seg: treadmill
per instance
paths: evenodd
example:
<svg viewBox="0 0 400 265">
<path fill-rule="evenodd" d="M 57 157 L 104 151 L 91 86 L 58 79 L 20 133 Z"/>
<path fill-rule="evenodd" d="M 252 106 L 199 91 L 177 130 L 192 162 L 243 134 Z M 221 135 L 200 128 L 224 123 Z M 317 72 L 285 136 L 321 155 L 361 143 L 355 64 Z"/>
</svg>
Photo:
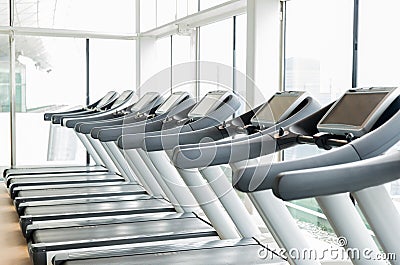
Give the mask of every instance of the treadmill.
<svg viewBox="0 0 400 265">
<path fill-rule="evenodd" d="M 400 140 L 399 130 L 400 118 L 400 100 L 398 96 L 395 100 L 389 100 L 391 96 L 384 92 L 369 96 L 375 98 L 369 101 L 362 100 L 363 93 L 346 93 L 343 98 L 343 104 L 352 97 L 360 98 L 358 105 L 347 105 L 347 111 L 339 111 L 338 106 L 332 109 L 329 115 L 325 115 L 318 125 L 320 130 L 333 135 L 339 135 L 350 134 L 355 135 L 355 139 L 347 144 L 328 153 L 317 157 L 305 158 L 298 161 L 290 161 L 273 164 L 271 168 L 271 174 L 264 174 L 264 177 L 271 179 L 270 186 L 264 185 L 261 189 L 271 188 L 277 196 L 285 200 L 299 199 L 313 197 L 322 197 L 335 194 L 351 193 L 379 243 L 385 253 L 391 255 L 392 259 L 388 260 L 391 264 L 400 264 L 394 257 L 400 257 L 400 226 L 400 215 L 383 184 L 390 182 L 399 178 L 399 151 L 381 155 Z M 244 178 L 249 178 L 248 172 L 253 169 L 243 169 L 237 174 L 242 174 Z M 356 107 L 359 115 L 350 116 L 346 114 Z M 332 140 L 326 143 L 327 148 L 338 145 Z M 300 141 L 310 143 L 310 139 L 300 135 Z M 256 168 L 257 175 L 261 174 L 262 169 Z M 333 163 L 340 158 L 340 163 Z"/>
<path fill-rule="evenodd" d="M 321 155 L 292 161 L 287 161 L 266 165 L 248 164 L 233 163 L 236 168 L 233 177 L 235 187 L 242 191 L 255 194 L 273 189 L 274 193 L 285 200 L 316 196 L 318 202 L 338 236 L 344 236 L 348 239 L 348 243 L 345 247 L 351 249 L 369 249 L 375 255 L 379 255 L 380 251 L 373 240 L 347 194 L 338 192 L 336 183 L 337 179 L 332 178 L 329 183 L 325 176 L 320 174 L 319 169 L 311 169 L 297 175 L 298 171 L 284 173 L 287 171 L 341 164 L 378 155 L 385 151 L 398 141 L 399 137 L 395 129 L 398 124 L 399 110 L 400 106 L 399 89 L 395 87 L 370 87 L 372 88 L 352 89 L 346 92 L 334 105 L 324 109 L 286 128 L 252 139 L 247 142 L 237 143 L 232 146 L 222 145 L 214 147 L 208 146 L 200 147 L 196 150 L 201 154 L 197 161 L 191 162 L 187 158 L 193 146 L 188 149 L 175 150 L 176 165 L 183 167 L 191 167 L 194 162 L 198 166 L 204 166 L 204 163 L 213 165 L 226 162 L 237 162 L 240 154 L 236 155 L 239 150 L 258 150 L 260 155 L 265 155 L 274 150 L 279 150 L 301 143 L 315 144 L 320 148 L 328 150 L 336 146 L 344 146 Z M 356 199 L 371 203 L 372 198 L 390 201 L 383 186 L 376 190 L 363 193 L 356 193 Z M 235 155 L 225 161 L 207 160 L 207 155 L 211 153 L 230 153 Z M 381 215 L 376 214 L 376 207 L 364 207 L 364 209 L 375 209 L 366 214 L 368 222 L 375 223 L 380 220 L 384 220 Z M 368 264 L 368 257 L 353 257 L 353 264 Z M 393 248 L 388 253 L 395 253 L 393 249 L 398 247 L 394 244 L 385 244 Z M 374 264 L 386 264 L 380 260 L 376 260 Z M 398 214 L 388 210 L 398 220 Z M 331 168 L 340 168 L 340 166 L 331 166 Z M 309 173 L 311 177 L 304 177 Z M 378 227 L 383 227 L 382 222 Z M 310 130 L 310 124 L 314 129 Z M 386 235 L 391 234 L 387 230 Z M 322 191 L 319 186 L 324 187 Z M 386 139 L 377 141 L 376 139 Z"/>
<path fill-rule="evenodd" d="M 124 183 L 124 186 L 120 193 L 113 193 L 111 189 L 116 188 L 116 185 L 105 188 L 97 189 L 97 194 L 93 193 L 89 197 L 90 193 L 82 194 L 80 197 L 76 188 L 68 197 L 65 193 L 69 193 L 71 189 L 57 189 L 63 192 L 60 196 L 56 196 L 52 193 L 53 197 L 45 199 L 48 192 L 42 190 L 43 196 L 35 200 L 34 196 L 29 200 L 25 201 L 21 198 L 15 202 L 16 207 L 19 214 L 23 215 L 26 207 L 32 207 L 56 205 L 78 204 L 99 202 L 122 201 L 126 201 L 136 199 L 141 199 L 150 198 L 149 195 L 145 196 L 145 191 L 141 189 L 138 183 L 134 182 Z M 101 122 L 101 119 L 91 120 L 91 122 L 79 123 L 75 125 L 75 129 L 82 133 L 90 133 L 91 129 L 101 125 L 107 124 L 108 127 L 111 124 L 122 123 L 129 119 L 129 121 L 140 120 L 145 116 L 156 116 L 145 121 L 146 125 L 158 122 L 159 123 L 168 115 L 173 115 L 176 113 L 181 113 L 182 109 L 192 108 L 195 102 L 187 92 L 175 92 L 160 106 L 155 107 L 155 114 L 151 114 L 145 115 L 142 113 L 124 117 L 124 119 L 114 119 Z M 137 196 L 128 196 L 126 195 L 139 195 Z M 80 185 L 87 190 L 89 189 Z"/>
<path fill-rule="evenodd" d="M 91 166 L 57 166 L 24 166 L 12 168 L 9 168 L 3 171 L 3 176 L 5 180 L 12 175 L 39 174 L 52 173 L 60 171 L 61 173 L 68 172 L 104 172 L 108 170 L 101 165 Z M 98 110 L 102 110 L 103 111 L 109 109 L 114 102 L 118 96 L 118 92 L 110 91 L 104 96 L 100 99 L 94 103 L 83 108 L 63 112 L 55 113 L 44 113 L 44 121 L 51 121 L 51 117 L 55 114 L 63 114 L 67 115 L 69 114 L 88 113 L 92 113 Z"/>
<path fill-rule="evenodd" d="M 332 173 L 323 178 L 318 169 L 282 173 L 275 180 L 273 176 L 281 171 L 291 170 L 289 168 L 314 167 L 320 164 L 332 164 L 341 163 L 351 157 L 356 160 L 361 159 L 353 148 L 355 144 L 360 153 L 369 155 L 383 150 L 399 140 L 398 133 L 394 129 L 398 122 L 399 97 L 396 88 L 367 88 L 348 91 L 334 106 L 330 105 L 302 120 L 290 126 L 286 130 L 279 126 L 273 131 L 264 130 L 263 134 L 259 134 L 255 137 L 234 140 L 230 147 L 224 142 L 220 147 L 218 143 L 182 146 L 174 150 L 173 159 L 176 165 L 183 168 L 191 168 L 232 162 L 236 163 L 250 151 L 252 157 L 268 154 L 275 150 L 281 150 L 300 143 L 313 143 L 324 149 L 329 149 L 335 146 L 344 146 L 321 156 L 263 166 L 257 165 L 239 168 L 235 171 L 233 179 L 236 187 L 247 192 L 263 191 L 269 184 L 276 190 L 279 184 L 279 194 L 288 198 L 302 198 L 302 194 L 312 192 L 325 195 L 332 194 L 332 189 L 337 191 L 340 186 L 341 191 L 354 190 L 341 183 L 337 185 Z M 214 252 L 204 247 L 202 251 L 188 245 L 179 247 L 175 245 L 160 247 L 151 254 L 149 249 L 139 248 L 124 251 L 120 255 L 110 252 L 85 253 L 75 252 L 56 255 L 54 264 L 135 264 L 136 260 L 150 264 L 156 264 L 163 256 L 163 262 L 176 264 L 190 260 L 202 260 L 198 263 L 210 263 L 210 257 Z M 371 119 L 366 123 L 361 122 L 350 135 L 345 134 L 352 131 L 351 127 L 334 124 L 339 133 L 334 134 L 325 126 L 318 125 L 318 123 L 327 124 L 324 117 L 336 116 L 340 112 L 342 118 L 351 116 L 350 108 L 358 103 L 364 119 Z M 371 146 L 371 135 L 389 136 L 381 147 L 381 142 Z M 346 179 L 346 173 L 350 167 L 340 170 L 340 165 L 325 168 L 323 172 L 333 169 L 342 173 L 342 179 Z M 298 175 L 305 177 L 311 172 L 311 177 L 304 182 Z M 324 188 L 321 192 L 314 188 L 316 184 Z M 371 261 L 362 260 L 354 264 L 366 264 Z M 256 181 L 258 186 L 251 185 L 253 180 L 260 180 L 260 176 L 262 181 Z M 222 260 L 219 264 L 229 264 L 229 260 Z M 372 251 L 379 251 L 376 246 L 368 249 Z M 339 132 L 337 127 L 345 127 L 346 129 Z M 338 212 L 349 225 L 348 219 Z M 370 184 L 363 183 L 360 187 L 366 187 Z M 373 264 L 385 264 L 377 260 Z M 352 238 L 347 237 L 352 246 Z M 356 176 L 358 171 L 351 171 Z M 221 249 L 221 256 L 226 257 Z M 244 149 L 244 142 L 248 149 Z M 211 152 L 215 155 L 210 157 Z M 346 184 L 352 183 L 347 180 Z"/>
<path fill-rule="evenodd" d="M 22 216 L 20 221 L 24 232 L 27 224 L 31 223 L 34 220 L 61 219 L 69 215 L 70 211 L 79 213 L 79 207 L 84 207 L 81 209 L 86 209 L 85 203 L 97 203 L 97 207 L 103 206 L 101 209 L 93 208 L 94 212 L 103 216 L 117 213 L 126 214 L 135 209 L 128 207 L 132 201 L 137 199 L 144 200 L 152 199 L 154 197 L 144 196 L 145 190 L 136 182 L 124 183 L 117 187 L 116 185 L 93 187 L 87 187 L 87 183 L 82 183 L 75 188 L 69 187 L 73 184 L 65 185 L 64 184 L 54 185 L 53 189 L 46 190 L 41 187 L 41 190 L 35 190 L 39 199 L 33 202 L 34 197 L 29 200 L 20 199 L 15 202 L 18 212 Z M 188 94 L 177 92 L 172 95 L 165 103 L 160 106 L 161 110 L 174 114 L 174 112 L 179 110 L 186 105 L 193 106 L 193 100 L 189 100 Z M 162 200 L 153 200 L 153 203 L 147 202 L 147 208 L 141 211 L 158 212 L 163 210 L 170 211 L 174 209 Z M 143 96 L 144 102 L 141 100 L 135 105 L 148 106 L 149 102 L 149 97 Z M 43 215 L 45 209 L 55 207 L 61 210 L 54 210 L 55 212 L 50 211 L 47 215 Z M 54 216 L 57 211 L 65 213 L 60 216 Z M 112 192 L 116 188 L 120 190 L 120 194 Z M 89 213 L 85 210 L 83 216 L 87 217 Z M 119 195 L 121 196 L 107 197 L 112 195 Z M 114 201 L 111 205 L 106 202 Z M 165 115 L 158 112 L 161 117 Z M 37 216 L 31 216 L 33 212 Z M 129 119 L 135 118 L 137 114 Z M 109 207 L 107 212 L 105 206 Z M 128 195 L 138 195 L 133 197 Z M 155 97 L 151 97 L 151 102 L 154 98 Z M 107 194 L 108 190 L 112 193 Z M 158 201 L 161 203 L 154 203 Z"/>
<path fill-rule="evenodd" d="M 167 211 L 165 207 L 170 207 L 170 213 L 175 210 L 167 201 L 153 199 L 149 200 L 137 200 L 129 203 L 119 202 L 50 206 L 25 208 L 25 212 L 36 211 L 36 216 L 21 216 L 21 224 L 27 220 L 34 221 L 42 220 L 45 215 L 49 220 L 63 219 L 62 224 L 58 222 L 34 223 L 26 228 L 26 235 L 30 238 L 29 249 L 35 264 L 46 264 L 55 252 L 71 248 L 75 249 L 86 248 L 90 246 L 102 246 L 160 240 L 210 236 L 214 237 L 218 235 L 208 222 L 191 213 L 187 213 L 170 215 L 163 213 L 163 216 L 157 215 L 153 217 L 149 216 L 134 216 L 121 221 L 116 217 L 110 218 L 112 223 L 93 219 L 87 220 L 73 220 L 77 218 L 110 215 L 109 209 L 118 215 L 142 213 L 147 213 L 151 210 L 157 213 L 161 207 L 163 212 Z M 199 103 L 192 108 L 195 113 L 199 113 L 198 106 L 204 106 L 204 102 L 220 102 L 217 104 L 208 105 L 205 114 L 214 115 L 227 118 L 239 107 L 238 100 L 231 92 L 221 91 L 209 92 Z M 197 115 L 194 122 L 200 123 L 201 117 Z M 54 211 L 62 214 L 57 216 Z M 232 111 L 227 112 L 228 108 Z"/>
<path fill-rule="evenodd" d="M 18 191 L 29 189 L 41 188 L 45 185 L 57 185 L 79 183 L 83 181 L 87 183 L 103 182 L 108 179 L 102 179 L 102 175 L 98 173 L 91 174 L 77 173 L 66 173 L 62 174 L 60 173 L 54 173 L 30 175 L 26 175 L 10 176 L 6 179 L 6 183 L 12 198 L 13 198 Z M 159 104 L 160 99 L 158 93 L 147 93 L 133 105 L 126 107 L 130 100 L 132 95 L 131 92 L 125 91 L 114 104 L 115 105 L 110 111 L 98 114 L 89 115 L 87 119 L 100 118 L 117 118 L 132 112 L 136 115 L 137 112 L 148 111 L 149 105 L 154 104 Z M 114 176 L 118 170 L 116 169 L 111 170 L 111 167 L 116 167 L 110 165 L 108 174 Z M 110 178 L 109 181 L 124 181 L 124 179 L 120 176 L 114 179 Z M 122 175 L 126 180 L 130 180 L 126 176 Z M 81 118 L 75 120 L 81 120 L 85 118 Z M 87 176 L 87 181 L 84 180 Z"/>
<path fill-rule="evenodd" d="M 270 246 L 276 244 L 270 241 L 267 243 L 258 235 L 257 239 L 214 240 L 198 243 L 183 243 L 175 242 L 171 245 L 164 242 L 159 242 L 155 245 L 143 247 L 139 245 L 115 247 L 108 250 L 101 249 L 81 250 L 75 250 L 57 254 L 54 259 L 53 264 L 154 264 L 159 262 L 169 264 L 183 264 L 188 262 L 196 264 L 268 264 L 272 263 L 277 264 L 288 264 L 278 256 L 271 253 L 271 259 L 264 260 L 257 257 L 256 252 L 261 250 L 268 252 L 266 245 Z M 290 120 L 293 122 L 302 118 L 319 108 L 319 104 L 314 100 L 303 92 L 285 92 L 283 93 L 278 93 L 266 103 L 261 105 L 250 111 L 221 125 L 215 126 L 201 130 L 184 133 L 182 133 L 183 138 L 179 138 L 180 143 L 191 140 L 190 136 L 186 139 L 185 134 L 189 134 L 193 135 L 194 139 L 199 139 L 197 131 L 204 136 L 221 139 L 224 135 L 228 135 L 227 128 L 232 131 L 231 137 L 235 131 L 240 134 L 244 133 L 242 125 L 255 132 L 255 128 L 250 129 L 252 119 L 256 119 L 257 115 L 262 115 L 266 112 L 270 112 L 270 108 L 278 103 L 288 102 L 279 120 L 278 124 L 282 123 L 285 124 L 285 120 Z M 155 147 L 147 142 L 147 148 L 157 152 L 162 148 L 168 149 L 176 142 L 177 138 L 172 137 L 167 140 L 168 134 L 161 132 L 158 133 L 167 141 L 159 141 L 165 146 L 159 147 Z M 129 136 L 124 136 L 126 140 L 119 143 L 124 148 L 134 148 L 138 145 L 132 142 L 138 139 L 133 135 Z M 297 261 L 297 264 L 319 264 L 318 261 Z M 260 122 L 256 127 L 272 126 Z M 154 134 L 149 138 L 155 138 Z M 144 140 L 149 139 L 146 136 Z"/>
<path fill-rule="evenodd" d="M 62 184 L 71 184 L 83 182 L 87 183 L 108 182 L 119 182 L 124 181 L 124 178 L 114 172 L 108 172 L 104 173 L 100 172 L 86 173 L 76 173 L 68 172 L 64 174 L 58 173 L 37 174 L 33 175 L 28 174 L 24 175 L 9 175 L 5 180 L 5 182 L 10 194 L 14 194 L 14 189 L 18 187 L 31 186 L 53 185 Z M 93 117 L 99 116 L 102 117 L 106 115 L 113 117 L 118 117 L 123 109 L 124 110 L 131 100 L 133 96 L 133 91 L 124 91 L 114 102 L 109 110 L 99 113 L 93 113 L 86 116 Z M 134 109 L 134 105 L 129 108 Z"/>
</svg>

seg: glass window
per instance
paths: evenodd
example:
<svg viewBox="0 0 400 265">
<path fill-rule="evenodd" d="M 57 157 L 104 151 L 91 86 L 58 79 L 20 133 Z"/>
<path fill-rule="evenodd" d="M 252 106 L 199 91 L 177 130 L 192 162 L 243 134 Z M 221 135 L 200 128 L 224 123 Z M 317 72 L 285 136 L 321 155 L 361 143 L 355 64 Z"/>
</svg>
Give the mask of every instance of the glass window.
<svg viewBox="0 0 400 265">
<path fill-rule="evenodd" d="M 155 0 L 148 0 L 144 1 L 140 1 L 140 13 L 142 14 L 140 17 L 140 31 L 143 32 L 147 31 L 156 27 L 157 23 L 156 24 L 157 18 L 157 4 L 156 6 L 157 1 Z"/>
<path fill-rule="evenodd" d="M 315 97 L 324 105 L 339 97 L 343 92 L 351 87 L 352 63 L 352 43 L 353 1 L 345 0 L 329 1 L 307 0 L 287 2 L 286 57 L 286 71 L 285 90 L 304 90 L 309 92 Z"/>
<path fill-rule="evenodd" d="M 219 89 L 228 89 L 219 85 L 217 80 L 232 78 L 233 82 L 232 71 L 230 71 L 229 76 L 222 76 L 227 74 L 223 69 L 227 66 L 233 67 L 233 19 L 227 19 L 215 23 L 204 26 L 200 28 L 200 60 L 203 61 L 215 63 L 212 67 L 213 69 L 208 68 L 207 71 L 214 73 L 213 80 L 217 81 L 217 84 L 213 84 L 202 82 L 200 84 L 200 96 L 204 95 L 209 91 Z M 202 80 L 202 73 L 200 70 L 200 77 Z M 229 88 L 232 89 L 232 82 Z"/>
<path fill-rule="evenodd" d="M 158 92 L 162 94 L 165 93 L 170 93 L 171 85 L 171 38 L 172 37 L 169 36 L 156 40 L 155 43 L 151 43 L 151 49 L 146 55 L 150 56 L 153 60 L 151 63 L 147 62 L 146 65 L 146 70 L 142 70 L 141 74 L 142 74 L 140 94 L 142 95 L 147 92 Z"/>
<path fill-rule="evenodd" d="M 359 3 L 359 27 L 358 50 L 358 86 L 398 86 L 400 82 L 400 78 L 398 72 L 398 63 L 400 59 L 400 51 L 397 49 L 400 44 L 400 36 L 392 33 L 396 31 L 396 25 L 400 24 L 400 19 L 396 12 L 400 7 L 400 2 L 393 0 L 376 1 L 366 0 Z M 394 181 L 387 185 L 392 196 L 400 197 L 400 181 Z M 400 145 L 398 142 L 390 151 L 400 150 Z M 394 202 L 399 205 L 398 199 Z"/>
<path fill-rule="evenodd" d="M 1 13 L 0 20 L 0 26 L 9 26 L 9 4 L 8 0 L 0 0 L 0 15 Z"/>
<path fill-rule="evenodd" d="M 2 150 L 0 153 L 0 166 L 9 166 L 10 162 L 10 130 L 9 97 L 9 54 L 8 35 L 0 35 L 0 98 L 0 125 L 1 129 L 0 140 L 0 146 L 2 146 Z"/>
<path fill-rule="evenodd" d="M 360 1 L 359 8 L 359 31 L 358 54 L 358 86 L 398 86 L 400 82 L 400 77 L 398 73 L 398 63 L 400 59 L 400 52 L 398 48 L 400 44 L 400 36 L 394 33 L 400 21 L 397 11 L 400 7 L 400 2 L 393 0 L 374 1 L 370 0 Z"/>
<path fill-rule="evenodd" d="M 203 0 L 199 1 L 200 3 L 200 10 L 204 10 L 221 4 L 226 2 L 230 2 L 227 0 Z"/>
<path fill-rule="evenodd" d="M 353 1 L 345 0 L 320 1 L 315 0 L 287 1 L 286 53 L 285 78 L 285 90 L 305 90 L 318 100 L 323 106 L 338 98 L 342 93 L 351 88 L 352 66 Z M 298 220 L 300 226 L 310 232 L 315 231 L 333 231 L 326 219 L 319 214 L 309 214 L 309 209 L 321 214 L 321 211 L 314 199 L 292 201 L 289 205 L 289 209 L 294 217 Z M 323 151 L 312 145 L 304 145 L 284 150 L 284 160 L 292 160 L 316 154 Z"/>
<path fill-rule="evenodd" d="M 176 91 L 186 91 L 190 93 L 193 97 L 196 95 L 195 86 L 196 71 L 194 59 L 194 43 L 192 43 L 192 36 L 177 35 L 173 35 L 172 40 L 172 63 L 173 67 L 172 70 L 172 83 Z M 188 79 L 194 81 L 188 84 L 182 84 L 182 79 L 180 78 L 184 78 L 186 82 Z"/>
<path fill-rule="evenodd" d="M 347 90 L 351 88 L 352 64 L 352 46 L 353 2 L 348 0 L 330 1 L 307 0 L 287 2 L 287 18 L 286 41 L 285 90 L 304 90 L 308 92 L 319 101 L 321 105 L 325 105 L 336 99 Z M 319 150 L 315 147 L 306 145 L 296 148 L 292 148 L 285 151 L 285 159 L 293 159 L 315 154 Z"/>
<path fill-rule="evenodd" d="M 77 105 L 84 105 L 86 96 L 85 40 L 61 38 L 16 36 L 16 72 L 17 106 L 16 125 L 17 165 L 44 164 L 51 160 L 73 161 L 83 163 L 85 158 L 85 153 L 83 147 L 77 139 L 72 130 L 55 126 L 50 126 L 49 122 L 43 120 L 43 113 L 47 112 L 67 109 Z"/>
<path fill-rule="evenodd" d="M 68 29 L 120 33 L 135 33 L 135 1 L 127 0 L 87 0 L 83 1 L 79 0 L 60 1 L 54 0 L 43 0 L 39 1 L 16 1 L 15 8 L 15 26 Z"/>
<path fill-rule="evenodd" d="M 198 0 L 177 0 L 177 9 L 176 11 L 177 19 L 190 15 L 197 12 L 198 10 Z"/>
<path fill-rule="evenodd" d="M 175 20 L 176 20 L 176 11 L 177 7 L 176 4 L 177 4 L 176 0 L 157 0 L 157 21 L 156 25 L 159 26 L 166 24 Z"/>
<path fill-rule="evenodd" d="M 237 69 L 235 80 L 235 90 L 244 100 L 246 97 L 246 87 L 245 78 L 240 77 L 236 76 L 239 75 L 246 76 L 246 60 L 247 56 L 246 52 L 247 42 L 247 15 L 243 14 L 236 17 L 236 24 L 235 31 L 236 29 L 235 40 L 235 57 L 236 71 Z M 245 111 L 246 107 L 247 106 L 243 105 L 242 106 L 241 112 Z"/>
<path fill-rule="evenodd" d="M 121 93 L 125 90 L 135 90 L 136 85 L 135 80 L 136 80 L 135 61 L 136 54 L 135 49 L 135 41 L 117 40 L 107 40 L 91 39 L 89 44 L 90 48 L 90 98 L 94 100 L 103 96 L 109 91 L 113 90 Z"/>
</svg>

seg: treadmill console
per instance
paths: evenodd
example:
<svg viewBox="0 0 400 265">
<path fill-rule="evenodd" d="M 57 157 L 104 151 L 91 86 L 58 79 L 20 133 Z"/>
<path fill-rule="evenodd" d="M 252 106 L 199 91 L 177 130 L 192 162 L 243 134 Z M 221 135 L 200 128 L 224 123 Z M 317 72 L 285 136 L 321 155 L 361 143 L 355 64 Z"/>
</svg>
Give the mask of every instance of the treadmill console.
<svg viewBox="0 0 400 265">
<path fill-rule="evenodd" d="M 263 128 L 270 127 L 288 118 L 291 113 L 301 104 L 308 95 L 305 91 L 287 91 L 283 92 L 278 92 L 263 105 L 256 113 L 251 120 L 252 125 L 257 125 Z"/>
<path fill-rule="evenodd" d="M 148 92 L 140 98 L 131 108 L 130 110 L 132 113 L 139 112 L 146 106 L 153 104 L 159 98 L 160 94 L 156 92 Z"/>
<path fill-rule="evenodd" d="M 357 137 L 359 137 L 369 132 L 373 126 L 389 106 L 400 94 L 400 90 L 395 87 L 372 87 L 370 88 L 350 89 L 335 103 L 323 117 L 318 124 L 317 127 L 320 132 L 325 132 L 340 135 L 346 135 L 351 134 Z"/>
<path fill-rule="evenodd" d="M 186 92 L 173 92 L 168 98 L 155 112 L 158 115 L 163 114 L 169 111 L 174 107 L 176 106 L 184 100 L 188 98 L 189 96 L 190 95 Z"/>
<path fill-rule="evenodd" d="M 111 100 L 117 96 L 119 95 L 114 91 L 111 91 L 109 92 L 101 99 L 96 108 L 96 109 L 100 109 L 106 105 L 110 103 Z"/>
<path fill-rule="evenodd" d="M 130 90 L 125 90 L 127 91 L 122 92 L 120 96 L 116 99 L 112 106 L 112 108 L 115 107 L 117 107 L 122 104 L 132 96 L 134 92 Z"/>
<path fill-rule="evenodd" d="M 189 119 L 197 119 L 201 118 L 205 116 L 209 113 L 219 108 L 224 102 L 227 99 L 232 95 L 232 92 L 226 91 L 216 90 L 218 91 L 212 91 L 207 93 L 193 108 L 188 114 Z"/>
</svg>

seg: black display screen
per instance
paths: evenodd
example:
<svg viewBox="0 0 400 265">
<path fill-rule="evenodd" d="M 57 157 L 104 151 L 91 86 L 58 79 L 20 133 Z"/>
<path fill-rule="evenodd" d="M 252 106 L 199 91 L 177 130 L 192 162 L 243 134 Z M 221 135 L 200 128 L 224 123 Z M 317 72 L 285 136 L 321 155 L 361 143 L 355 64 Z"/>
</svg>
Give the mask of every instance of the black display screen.
<svg viewBox="0 0 400 265">
<path fill-rule="evenodd" d="M 276 123 L 280 118 L 287 110 L 298 98 L 297 96 L 274 96 L 271 100 L 260 109 L 256 114 L 256 119 L 260 122 Z"/>
<path fill-rule="evenodd" d="M 369 116 L 373 111 L 379 104 L 388 93 L 389 92 L 381 92 L 377 93 L 353 93 L 345 94 L 335 106 L 329 113 L 319 124 L 338 124 L 354 126 L 360 127 L 364 124 Z"/>
</svg>

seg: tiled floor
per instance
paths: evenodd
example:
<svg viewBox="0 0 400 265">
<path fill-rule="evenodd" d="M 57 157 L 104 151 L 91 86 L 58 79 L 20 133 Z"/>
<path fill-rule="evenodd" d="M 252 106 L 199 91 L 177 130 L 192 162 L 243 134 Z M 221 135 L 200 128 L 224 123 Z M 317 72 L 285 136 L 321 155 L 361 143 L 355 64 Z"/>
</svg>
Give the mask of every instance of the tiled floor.
<svg viewBox="0 0 400 265">
<path fill-rule="evenodd" d="M 0 265 L 32 265 L 27 250 L 27 245 L 19 227 L 18 220 L 18 216 L 4 186 L 3 182 L 0 182 Z"/>
</svg>

